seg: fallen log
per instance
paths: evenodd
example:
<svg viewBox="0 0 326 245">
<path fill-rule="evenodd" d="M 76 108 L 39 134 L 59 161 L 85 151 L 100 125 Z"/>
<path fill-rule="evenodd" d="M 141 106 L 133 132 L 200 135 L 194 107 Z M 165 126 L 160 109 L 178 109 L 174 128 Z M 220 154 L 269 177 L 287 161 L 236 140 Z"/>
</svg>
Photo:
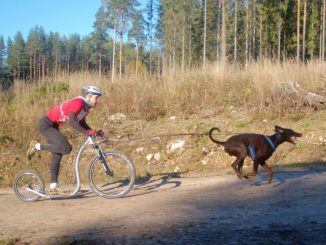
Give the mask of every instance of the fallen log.
<svg viewBox="0 0 326 245">
<path fill-rule="evenodd" d="M 289 103 L 289 105 L 293 105 L 302 104 L 302 105 L 311 107 L 316 108 L 325 107 L 326 103 L 326 96 L 324 96 L 308 91 L 307 91 L 300 86 L 297 81 L 284 81 L 276 83 L 272 91 L 272 100 L 275 104 L 275 102 L 280 103 Z"/>
</svg>

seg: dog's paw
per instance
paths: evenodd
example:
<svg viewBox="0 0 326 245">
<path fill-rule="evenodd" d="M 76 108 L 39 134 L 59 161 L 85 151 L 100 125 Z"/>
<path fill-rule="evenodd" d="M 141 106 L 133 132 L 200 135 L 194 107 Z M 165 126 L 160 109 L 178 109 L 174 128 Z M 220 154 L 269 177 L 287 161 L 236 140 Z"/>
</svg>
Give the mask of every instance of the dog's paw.
<svg viewBox="0 0 326 245">
<path fill-rule="evenodd" d="M 244 176 L 245 179 L 249 182 L 253 182 L 253 178 L 248 176 Z"/>
</svg>

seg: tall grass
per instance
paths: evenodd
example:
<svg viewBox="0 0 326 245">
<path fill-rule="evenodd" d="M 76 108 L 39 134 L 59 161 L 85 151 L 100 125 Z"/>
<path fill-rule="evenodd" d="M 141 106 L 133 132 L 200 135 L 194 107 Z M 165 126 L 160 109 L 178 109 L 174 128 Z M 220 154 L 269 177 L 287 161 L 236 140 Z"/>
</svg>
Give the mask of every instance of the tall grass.
<svg viewBox="0 0 326 245">
<path fill-rule="evenodd" d="M 52 106 L 72 97 L 80 95 L 80 88 L 85 85 L 92 84 L 99 86 L 104 90 L 104 94 L 101 105 L 94 121 L 99 124 L 106 120 L 108 115 L 120 112 L 127 114 L 131 118 L 138 118 L 150 120 L 173 115 L 191 115 L 203 109 L 218 111 L 230 106 L 249 106 L 259 109 L 262 114 L 273 110 L 272 105 L 266 106 L 265 102 L 269 97 L 274 84 L 279 81 L 294 80 L 298 81 L 301 86 L 307 90 L 321 94 L 326 95 L 326 84 L 324 78 L 326 74 L 326 63 L 312 62 L 300 65 L 290 62 L 279 64 L 265 59 L 251 64 L 247 69 L 236 65 L 228 65 L 222 68 L 212 64 L 205 69 L 195 69 L 183 73 L 179 72 L 169 76 L 151 77 L 142 76 L 136 77 L 127 77 L 112 83 L 108 77 L 99 79 L 97 74 L 87 74 L 83 73 L 73 74 L 68 77 L 60 77 L 55 80 L 44 81 L 36 85 L 26 83 L 22 81 L 16 81 L 14 87 L 9 91 L 1 92 L 0 119 L 0 135 L 3 139 L 12 140 L 18 145 L 24 144 L 37 134 L 36 127 L 38 119 Z"/>
</svg>

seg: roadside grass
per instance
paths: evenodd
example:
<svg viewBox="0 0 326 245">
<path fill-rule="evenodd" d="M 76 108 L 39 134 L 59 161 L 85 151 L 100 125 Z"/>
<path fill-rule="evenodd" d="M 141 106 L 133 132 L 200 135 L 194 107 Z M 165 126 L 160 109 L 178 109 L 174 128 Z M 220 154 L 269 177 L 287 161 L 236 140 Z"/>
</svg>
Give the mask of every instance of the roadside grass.
<svg viewBox="0 0 326 245">
<path fill-rule="evenodd" d="M 13 245 L 15 244 L 20 240 L 16 238 L 11 236 L 5 236 L 1 235 L 0 238 L 0 245 Z"/>
</svg>

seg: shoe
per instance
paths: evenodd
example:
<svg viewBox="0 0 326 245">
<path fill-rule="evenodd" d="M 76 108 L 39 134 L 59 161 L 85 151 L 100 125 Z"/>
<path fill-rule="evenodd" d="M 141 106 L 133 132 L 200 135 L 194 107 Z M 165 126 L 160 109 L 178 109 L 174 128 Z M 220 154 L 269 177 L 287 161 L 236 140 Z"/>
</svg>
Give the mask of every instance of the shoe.
<svg viewBox="0 0 326 245">
<path fill-rule="evenodd" d="M 51 188 L 53 189 L 49 189 L 48 192 L 49 195 L 59 195 L 59 191 L 55 188 Z"/>
<path fill-rule="evenodd" d="M 63 195 L 71 193 L 71 191 L 62 189 L 59 187 L 60 188 L 56 187 L 58 188 L 51 188 L 48 190 L 48 194 L 51 195 Z"/>
<path fill-rule="evenodd" d="M 27 151 L 26 155 L 28 160 L 31 160 L 32 156 L 35 154 L 36 150 L 35 146 L 37 142 L 36 140 L 32 140 L 30 144 L 29 149 Z"/>
</svg>

